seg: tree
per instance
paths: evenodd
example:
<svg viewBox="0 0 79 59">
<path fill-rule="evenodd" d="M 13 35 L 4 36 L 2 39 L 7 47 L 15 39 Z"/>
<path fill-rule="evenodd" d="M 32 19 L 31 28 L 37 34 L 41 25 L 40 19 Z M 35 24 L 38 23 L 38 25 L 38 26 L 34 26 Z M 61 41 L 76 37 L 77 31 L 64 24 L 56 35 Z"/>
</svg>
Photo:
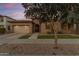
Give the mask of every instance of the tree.
<svg viewBox="0 0 79 59">
<path fill-rule="evenodd" d="M 29 17 L 33 20 L 36 19 L 38 19 L 40 21 L 40 25 L 43 21 L 44 23 L 45 21 L 46 25 L 49 20 L 51 28 L 52 29 L 54 30 L 55 42 L 55 47 L 57 48 L 58 43 L 57 45 L 57 38 L 58 40 L 57 36 L 58 28 L 58 24 L 56 29 L 56 26 L 55 26 L 57 22 L 63 23 L 62 22 L 64 21 L 61 19 L 65 19 L 63 20 L 67 21 L 68 24 L 68 21 L 72 22 L 70 21 L 71 17 L 73 16 L 70 17 L 69 15 L 69 11 L 72 11 L 73 12 L 77 6 L 77 4 L 72 4 L 74 3 L 70 4 L 65 4 L 61 3 L 63 4 L 55 3 L 49 3 L 51 4 L 47 3 L 35 3 L 31 4 L 27 3 L 29 4 L 24 3 L 22 4 L 25 9 L 25 11 L 26 15 L 25 13 L 26 18 Z M 67 19 L 69 16 L 70 19 Z M 70 14 L 71 14 L 71 13 L 70 12 Z M 54 28 L 53 29 L 53 27 L 54 27 Z"/>
<path fill-rule="evenodd" d="M 66 11 L 67 12 L 64 12 L 61 18 L 63 24 L 64 22 L 68 27 L 69 30 L 71 27 L 71 30 L 75 23 L 76 24 L 78 25 L 79 21 L 78 18 L 79 20 L 79 4 L 68 4 L 69 9 L 68 7 Z M 77 31 L 79 30 L 78 27 L 79 29 L 79 26 L 75 27 L 77 28 Z M 77 24 L 77 22 L 78 22 L 78 23 Z M 77 33 L 78 33 L 78 32 L 77 32 Z"/>
<path fill-rule="evenodd" d="M 79 34 L 79 3 L 78 6 L 74 12 L 75 13 L 74 16 L 74 20 L 75 18 L 74 22 L 76 25 L 76 34 Z"/>
</svg>

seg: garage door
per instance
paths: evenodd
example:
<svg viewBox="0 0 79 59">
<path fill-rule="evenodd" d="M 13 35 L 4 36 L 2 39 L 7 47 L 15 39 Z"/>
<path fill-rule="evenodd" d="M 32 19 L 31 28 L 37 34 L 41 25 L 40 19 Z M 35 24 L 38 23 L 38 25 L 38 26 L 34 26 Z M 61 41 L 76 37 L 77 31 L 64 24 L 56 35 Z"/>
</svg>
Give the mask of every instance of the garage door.
<svg viewBox="0 0 79 59">
<path fill-rule="evenodd" d="M 14 26 L 14 32 L 19 33 L 29 33 L 30 31 L 29 30 L 29 26 Z"/>
</svg>

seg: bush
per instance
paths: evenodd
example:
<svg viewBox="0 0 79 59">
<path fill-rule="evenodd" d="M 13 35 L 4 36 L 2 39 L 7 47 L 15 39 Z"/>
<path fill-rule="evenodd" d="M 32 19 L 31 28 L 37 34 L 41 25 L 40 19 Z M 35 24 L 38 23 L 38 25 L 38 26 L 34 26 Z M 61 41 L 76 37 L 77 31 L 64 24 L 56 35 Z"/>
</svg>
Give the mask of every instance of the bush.
<svg viewBox="0 0 79 59">
<path fill-rule="evenodd" d="M 63 32 L 59 31 L 58 34 L 63 34 Z"/>
<path fill-rule="evenodd" d="M 5 33 L 5 28 L 0 28 L 0 34 L 1 34 Z"/>
<path fill-rule="evenodd" d="M 55 34 L 53 32 L 49 32 L 48 30 L 47 34 Z"/>
</svg>

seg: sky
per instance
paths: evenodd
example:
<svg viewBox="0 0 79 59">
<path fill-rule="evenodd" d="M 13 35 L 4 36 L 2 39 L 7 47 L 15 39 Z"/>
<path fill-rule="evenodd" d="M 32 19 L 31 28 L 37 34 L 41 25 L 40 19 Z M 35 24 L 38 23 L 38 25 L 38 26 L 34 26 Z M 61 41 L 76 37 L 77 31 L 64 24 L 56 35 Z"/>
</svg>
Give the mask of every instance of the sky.
<svg viewBox="0 0 79 59">
<path fill-rule="evenodd" d="M 17 20 L 25 20 L 26 19 L 24 15 L 24 12 L 25 10 L 20 3 L 0 3 L 0 15 L 8 16 Z"/>
</svg>

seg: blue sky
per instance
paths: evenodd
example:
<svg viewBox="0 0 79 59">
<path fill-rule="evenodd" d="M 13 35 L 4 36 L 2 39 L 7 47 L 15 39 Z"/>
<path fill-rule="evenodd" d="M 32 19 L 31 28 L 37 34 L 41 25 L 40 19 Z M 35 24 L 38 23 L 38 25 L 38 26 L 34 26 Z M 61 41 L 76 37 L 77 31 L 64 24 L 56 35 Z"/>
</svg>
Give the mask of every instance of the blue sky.
<svg viewBox="0 0 79 59">
<path fill-rule="evenodd" d="M 10 16 L 11 17 L 17 20 L 22 20 L 26 19 L 24 15 L 24 10 L 25 10 L 20 3 L 0 3 L 0 15 Z"/>
</svg>

